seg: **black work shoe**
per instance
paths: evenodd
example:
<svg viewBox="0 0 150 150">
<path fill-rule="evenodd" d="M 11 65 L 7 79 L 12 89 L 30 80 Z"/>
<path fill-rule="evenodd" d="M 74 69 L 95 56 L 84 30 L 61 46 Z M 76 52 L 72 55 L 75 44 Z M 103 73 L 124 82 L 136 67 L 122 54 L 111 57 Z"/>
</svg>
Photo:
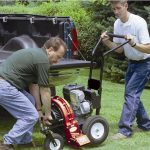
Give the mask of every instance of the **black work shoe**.
<svg viewBox="0 0 150 150">
<path fill-rule="evenodd" d="M 34 142 L 29 142 L 31 143 L 22 144 L 18 144 L 17 147 L 20 148 L 35 148 L 36 146 Z"/>
<path fill-rule="evenodd" d="M 0 150 L 14 150 L 14 149 L 13 145 L 9 144 L 2 144 L 1 142 L 0 146 Z"/>
</svg>

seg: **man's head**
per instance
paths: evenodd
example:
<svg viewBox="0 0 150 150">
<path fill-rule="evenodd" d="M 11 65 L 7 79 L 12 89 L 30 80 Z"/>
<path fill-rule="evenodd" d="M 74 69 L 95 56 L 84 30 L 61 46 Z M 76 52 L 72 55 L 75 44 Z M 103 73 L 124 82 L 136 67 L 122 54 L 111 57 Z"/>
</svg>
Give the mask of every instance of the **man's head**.
<svg viewBox="0 0 150 150">
<path fill-rule="evenodd" d="M 128 10 L 128 5 L 127 0 L 109 0 L 114 13 L 116 17 L 122 20 L 123 18 L 127 16 L 127 11 L 128 13 L 127 8 Z"/>
<path fill-rule="evenodd" d="M 64 55 L 67 48 L 67 47 L 65 43 L 61 38 L 57 37 L 51 37 L 50 39 L 45 42 L 43 47 L 46 49 L 50 63 L 54 64 L 55 63 L 59 62 L 60 59 L 63 58 Z"/>
</svg>

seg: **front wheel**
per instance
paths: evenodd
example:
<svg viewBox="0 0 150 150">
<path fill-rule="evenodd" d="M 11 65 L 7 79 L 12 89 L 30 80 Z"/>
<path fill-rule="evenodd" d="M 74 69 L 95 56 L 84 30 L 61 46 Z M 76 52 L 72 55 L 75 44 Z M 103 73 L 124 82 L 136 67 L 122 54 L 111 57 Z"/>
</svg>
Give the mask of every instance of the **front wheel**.
<svg viewBox="0 0 150 150">
<path fill-rule="evenodd" d="M 46 137 L 44 143 L 44 149 L 47 150 L 62 150 L 64 146 L 64 141 L 62 137 L 63 136 L 58 135 L 60 134 L 53 133 L 53 137 L 57 145 L 55 146 L 51 140 L 49 139 L 51 138 Z"/>
<path fill-rule="evenodd" d="M 95 116 L 92 116 L 86 119 L 85 123 L 83 124 L 82 129 L 83 133 L 86 134 L 91 142 L 91 144 L 100 144 L 100 143 L 104 142 L 108 135 L 109 131 L 109 126 L 107 121 L 103 118 L 97 115 L 93 115 Z"/>
</svg>

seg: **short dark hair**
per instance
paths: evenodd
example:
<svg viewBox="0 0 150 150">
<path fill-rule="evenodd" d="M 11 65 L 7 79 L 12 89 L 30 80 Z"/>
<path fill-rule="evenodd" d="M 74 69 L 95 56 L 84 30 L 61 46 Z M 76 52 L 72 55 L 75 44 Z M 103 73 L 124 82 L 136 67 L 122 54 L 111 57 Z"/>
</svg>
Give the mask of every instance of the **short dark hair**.
<svg viewBox="0 0 150 150">
<path fill-rule="evenodd" d="M 66 44 L 62 39 L 57 36 L 53 37 L 52 37 L 44 43 L 43 47 L 47 49 L 49 49 L 51 47 L 55 50 L 53 51 L 57 51 L 60 47 L 61 46 L 63 46 L 65 50 L 67 49 L 67 45 Z"/>
<path fill-rule="evenodd" d="M 126 2 L 127 3 L 128 0 L 109 0 L 109 1 L 111 4 L 120 2 L 123 6 Z"/>
</svg>

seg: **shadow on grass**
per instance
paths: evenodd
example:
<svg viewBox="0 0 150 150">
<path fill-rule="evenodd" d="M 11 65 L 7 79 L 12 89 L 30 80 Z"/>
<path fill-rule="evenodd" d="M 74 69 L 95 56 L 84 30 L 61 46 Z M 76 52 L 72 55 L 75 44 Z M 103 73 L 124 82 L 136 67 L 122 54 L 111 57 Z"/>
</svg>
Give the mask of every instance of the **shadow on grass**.
<svg viewBox="0 0 150 150">
<path fill-rule="evenodd" d="M 95 148 L 99 148 L 99 149 L 105 146 L 107 144 L 104 142 L 100 144 L 88 144 L 83 147 L 86 149 L 90 149 L 88 148 L 92 149 Z"/>
</svg>

